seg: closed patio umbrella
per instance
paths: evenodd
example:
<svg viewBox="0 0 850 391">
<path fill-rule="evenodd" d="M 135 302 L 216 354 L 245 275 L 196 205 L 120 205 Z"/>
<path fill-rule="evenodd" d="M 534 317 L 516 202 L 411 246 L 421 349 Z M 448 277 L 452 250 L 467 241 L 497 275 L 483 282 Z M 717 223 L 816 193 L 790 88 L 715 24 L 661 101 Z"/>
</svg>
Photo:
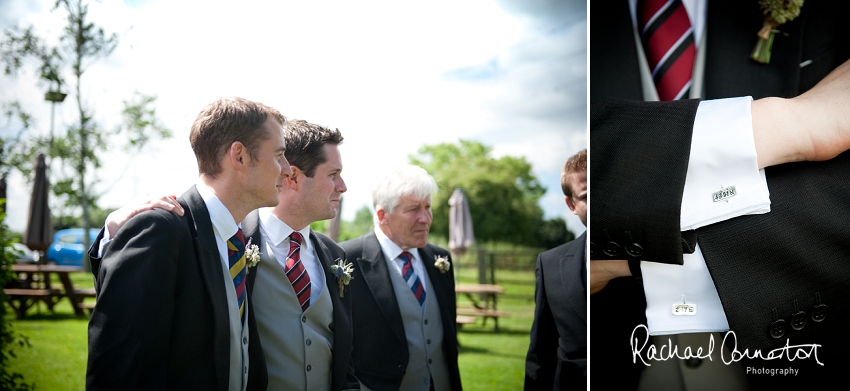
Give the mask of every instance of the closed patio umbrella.
<svg viewBox="0 0 850 391">
<path fill-rule="evenodd" d="M 453 192 L 448 202 L 450 206 L 449 214 L 449 250 L 457 256 L 461 256 L 465 254 L 467 250 L 474 242 L 474 236 L 472 220 L 469 205 L 461 189 L 458 186 Z"/>
<path fill-rule="evenodd" d="M 47 249 L 52 241 L 52 222 L 48 200 L 49 183 L 46 172 L 46 164 L 44 154 L 39 154 L 36 160 L 34 170 L 35 175 L 28 214 L 27 227 L 23 235 L 22 243 L 42 255 Z"/>
</svg>

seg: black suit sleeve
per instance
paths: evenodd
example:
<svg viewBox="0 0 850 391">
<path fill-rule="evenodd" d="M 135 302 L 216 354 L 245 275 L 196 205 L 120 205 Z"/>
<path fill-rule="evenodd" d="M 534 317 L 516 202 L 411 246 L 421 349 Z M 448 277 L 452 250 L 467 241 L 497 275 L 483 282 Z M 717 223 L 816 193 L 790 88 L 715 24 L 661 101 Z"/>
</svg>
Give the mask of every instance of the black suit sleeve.
<svg viewBox="0 0 850 391">
<path fill-rule="evenodd" d="M 174 297 L 178 283 L 178 248 L 181 241 L 191 240 L 177 228 L 178 220 L 167 212 L 153 211 L 144 213 L 132 219 L 118 232 L 101 262 L 96 275 L 98 283 L 98 302 L 90 321 L 88 330 L 89 346 L 87 373 L 87 390 L 127 389 L 128 385 L 134 385 L 133 389 L 165 389 L 167 361 L 161 359 L 167 356 L 171 330 L 170 324 L 174 315 Z"/>
<path fill-rule="evenodd" d="M 693 124 L 699 102 L 695 99 L 670 102 L 646 102 L 619 100 L 600 100 L 591 102 L 591 116 L 590 135 L 591 139 L 590 180 L 592 201 L 590 259 L 632 259 L 674 264 L 683 264 L 683 242 L 680 230 L 680 217 L 682 196 L 688 164 Z"/>
</svg>

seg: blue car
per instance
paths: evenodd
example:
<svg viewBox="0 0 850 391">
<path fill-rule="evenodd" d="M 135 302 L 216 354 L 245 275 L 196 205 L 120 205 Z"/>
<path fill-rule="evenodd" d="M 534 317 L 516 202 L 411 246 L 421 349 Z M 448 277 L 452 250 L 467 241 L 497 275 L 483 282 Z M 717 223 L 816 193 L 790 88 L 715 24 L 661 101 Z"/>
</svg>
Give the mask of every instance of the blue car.
<svg viewBox="0 0 850 391">
<path fill-rule="evenodd" d="M 80 228 L 63 229 L 55 233 L 53 242 L 49 247 L 46 255 L 48 263 L 64 266 L 69 266 L 82 267 L 83 252 L 86 251 L 82 242 L 82 236 L 84 229 Z M 99 229 L 90 229 L 90 239 L 89 243 L 93 242 L 99 233 Z"/>
</svg>

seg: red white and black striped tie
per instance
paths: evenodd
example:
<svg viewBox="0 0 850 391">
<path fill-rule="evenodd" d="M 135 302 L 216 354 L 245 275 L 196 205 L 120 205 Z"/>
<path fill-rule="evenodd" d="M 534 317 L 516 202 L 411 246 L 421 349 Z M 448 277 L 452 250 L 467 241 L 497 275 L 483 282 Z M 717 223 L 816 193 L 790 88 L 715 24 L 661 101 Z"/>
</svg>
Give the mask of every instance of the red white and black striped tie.
<svg viewBox="0 0 850 391">
<path fill-rule="evenodd" d="M 638 0 L 637 16 L 638 28 L 647 60 L 660 101 L 669 101 L 688 97 L 696 52 L 693 29 L 685 8 L 680 0 Z"/>
<path fill-rule="evenodd" d="M 300 250 L 303 237 L 299 232 L 295 231 L 290 235 L 290 248 L 285 267 L 285 272 L 293 287 L 303 312 L 310 306 L 311 286 L 310 278 L 300 259 Z"/>
</svg>

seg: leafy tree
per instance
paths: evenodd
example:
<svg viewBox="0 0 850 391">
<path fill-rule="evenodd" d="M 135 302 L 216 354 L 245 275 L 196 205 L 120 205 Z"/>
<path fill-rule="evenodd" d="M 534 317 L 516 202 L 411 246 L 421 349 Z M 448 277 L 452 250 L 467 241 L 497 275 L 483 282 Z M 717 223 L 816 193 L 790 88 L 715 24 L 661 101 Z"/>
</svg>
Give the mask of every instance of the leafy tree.
<svg viewBox="0 0 850 391">
<path fill-rule="evenodd" d="M 539 244 L 538 227 L 543 223 L 543 212 L 538 202 L 546 190 L 531 172 L 531 164 L 521 157 L 505 156 L 497 159 L 490 157 L 491 148 L 475 141 L 461 140 L 458 144 L 445 143 L 420 147 L 417 155 L 410 157 L 411 163 L 421 166 L 434 176 L 441 188 L 432 200 L 433 219 L 432 234 L 448 237 L 449 198 L 456 187 L 461 188 L 469 203 L 476 242 L 498 241 L 535 246 Z"/>
<path fill-rule="evenodd" d="M 26 63 L 34 60 L 42 83 L 51 87 L 45 98 L 65 99 L 60 89 L 66 82 L 66 76 L 70 76 L 74 88 L 77 122 L 58 134 L 51 132 L 49 137 L 20 138 L 30 127 L 30 116 L 16 103 L 8 104 L 7 117 L 11 118 L 16 114 L 21 129 L 16 139 L 0 144 L 0 153 L 8 154 L 9 164 L 28 176 L 34 156 L 43 150 L 50 157 L 52 190 L 65 209 L 80 210 L 82 227 L 88 230 L 94 226 L 92 216 L 99 195 L 91 191 L 97 183 L 96 171 L 101 167 L 100 152 L 111 148 L 110 141 L 114 136 L 123 135 L 127 141 L 125 151 L 141 150 L 151 139 L 171 137 L 171 132 L 159 123 L 155 114 L 155 97 L 136 92 L 132 99 L 124 101 L 123 119 L 125 124 L 115 131 L 106 130 L 94 120 L 94 110 L 86 103 L 82 93 L 82 77 L 92 63 L 111 54 L 118 44 L 118 36 L 114 33 L 110 35 L 88 20 L 88 5 L 81 0 L 56 0 L 52 11 L 61 8 L 67 13 L 67 22 L 57 46 L 51 46 L 35 33 L 32 26 L 23 29 L 15 28 L 6 30 L 4 39 L 0 44 L 6 74 L 16 74 Z M 84 246 L 89 247 L 89 237 L 84 235 Z M 4 159 L 0 164 L 0 175 L 2 171 Z"/>
<path fill-rule="evenodd" d="M 27 338 L 14 332 L 10 323 L 6 316 L 7 306 L 0 303 L 0 390 L 25 391 L 33 390 L 34 386 L 24 382 L 23 375 L 9 371 L 9 362 L 16 357 L 15 352 L 16 348 L 30 346 Z M 12 241 L 5 223 L 5 214 L 0 211 L 0 286 L 5 286 L 8 282 L 18 277 L 10 269 L 11 265 L 15 263 L 15 259 L 12 253 L 7 250 L 11 245 Z M 5 302 L 7 297 L 0 291 L 0 301 Z M 5 203 L 6 199 L 0 199 L 0 203 Z"/>
<path fill-rule="evenodd" d="M 354 220 L 349 222 L 342 219 L 339 236 L 337 242 L 341 242 L 361 236 L 371 230 L 373 226 L 372 215 L 371 209 L 367 206 L 364 206 L 357 210 Z M 324 220 L 315 222 L 310 225 L 313 230 L 324 233 L 327 233 L 327 228 L 329 220 Z"/>
<path fill-rule="evenodd" d="M 373 227 L 373 214 L 371 208 L 367 206 L 363 206 L 357 210 L 353 221 L 351 222 L 343 221 L 340 234 L 340 241 L 343 241 L 355 238 L 363 235 L 369 232 Z"/>
<path fill-rule="evenodd" d="M 566 222 L 563 218 L 558 218 L 546 220 L 545 219 L 539 229 L 540 247 L 547 249 L 554 248 L 574 239 L 575 239 L 575 234 L 566 229 Z"/>
</svg>

